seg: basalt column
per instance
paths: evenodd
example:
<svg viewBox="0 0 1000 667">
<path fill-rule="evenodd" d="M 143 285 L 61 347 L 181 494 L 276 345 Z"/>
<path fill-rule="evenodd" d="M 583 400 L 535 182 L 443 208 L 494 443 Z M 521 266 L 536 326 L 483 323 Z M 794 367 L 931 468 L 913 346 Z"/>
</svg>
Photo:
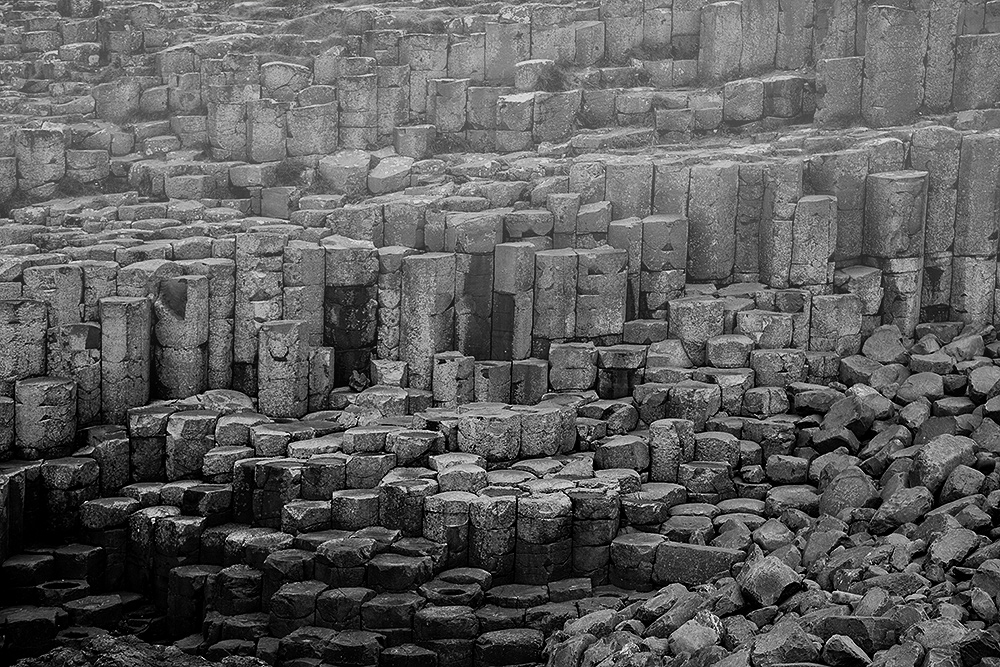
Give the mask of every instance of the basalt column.
<svg viewBox="0 0 1000 667">
<path fill-rule="evenodd" d="M 535 271 L 533 325 L 533 356 L 544 358 L 548 357 L 548 347 L 554 341 L 562 341 L 574 337 L 576 328 L 576 297 L 578 273 L 578 258 L 577 251 L 572 249 L 544 250 L 535 254 Z"/>
<path fill-rule="evenodd" d="M 737 164 L 732 162 L 720 162 L 712 164 L 699 165 L 691 169 L 688 211 L 689 223 L 688 236 L 687 273 L 692 281 L 719 281 L 728 279 L 733 270 L 735 259 L 735 232 L 739 182 L 739 169 Z"/>
<path fill-rule="evenodd" d="M 626 317 L 627 283 L 627 271 L 628 257 L 626 251 L 603 246 L 595 249 L 577 251 L 578 266 L 575 324 L 575 337 L 593 339 L 603 342 L 619 342 Z"/>
<path fill-rule="evenodd" d="M 207 387 L 211 389 L 221 389 L 230 388 L 232 384 L 235 292 L 235 263 L 233 259 L 221 258 L 206 258 L 180 262 L 185 271 L 193 275 L 201 275 L 206 277 L 208 282 L 208 330 L 207 355 Z"/>
<path fill-rule="evenodd" d="M 305 344 L 312 346 L 321 346 L 323 342 L 323 312 L 325 264 L 325 252 L 323 247 L 318 244 L 305 241 L 291 241 L 284 247 L 283 262 L 283 318 L 287 320 L 303 320 L 305 328 L 303 332 Z"/>
<path fill-rule="evenodd" d="M 945 126 L 934 126 L 917 129 L 913 134 L 910 150 L 910 168 L 927 171 L 927 191 L 920 304 L 922 321 L 946 321 L 950 316 L 951 287 L 955 237 L 961 147 L 963 139 L 961 131 Z"/>
<path fill-rule="evenodd" d="M 236 237 L 236 272 L 234 316 L 233 363 L 233 388 L 253 396 L 257 393 L 257 375 L 256 370 L 258 335 L 259 326 L 265 322 L 282 318 L 283 308 L 283 258 L 287 237 L 283 234 L 262 232 L 241 234 Z"/>
<path fill-rule="evenodd" d="M 794 236 L 798 202 L 802 198 L 804 178 L 802 161 L 795 159 L 785 159 L 767 165 L 764 172 L 765 189 L 759 238 L 760 255 L 759 260 L 760 280 L 771 287 L 784 289 L 790 285 L 795 241 Z M 808 233 L 804 240 L 800 234 L 799 252 L 803 251 L 803 240 L 808 241 Z M 808 217 L 799 220 L 799 226 L 811 222 Z"/>
<path fill-rule="evenodd" d="M 834 257 L 836 261 L 857 262 L 863 253 L 862 244 L 865 201 L 865 182 L 868 172 L 868 156 L 861 149 L 851 149 L 838 152 L 812 155 L 807 162 L 803 185 L 808 194 L 828 194 L 837 197 L 837 243 Z"/>
<path fill-rule="evenodd" d="M 640 275 L 639 316 L 645 318 L 660 318 L 666 314 L 668 300 L 679 297 L 683 289 L 686 275 L 688 228 L 688 221 L 686 217 L 678 215 L 654 215 L 643 219 L 641 229 L 642 238 Z"/>
<path fill-rule="evenodd" d="M 35 128 L 18 130 L 14 136 L 14 153 L 17 165 L 17 190 L 37 196 L 50 196 L 54 193 L 55 185 L 65 176 L 68 133 L 58 129 Z"/>
<path fill-rule="evenodd" d="M 223 160 L 242 160 L 248 158 L 247 143 L 247 104 L 261 98 L 261 89 L 259 85 L 245 84 L 213 86 L 207 90 L 207 130 L 213 158 Z"/>
<path fill-rule="evenodd" d="M 491 359 L 491 319 L 493 288 L 495 246 L 502 240 L 503 220 L 502 214 L 485 213 L 449 214 L 446 223 L 445 249 L 455 252 L 456 262 L 455 327 L 456 349 L 479 360 Z"/>
<path fill-rule="evenodd" d="M 48 334 L 48 369 L 51 376 L 69 378 L 77 382 L 77 421 L 80 426 L 87 426 L 98 422 L 101 410 L 101 326 L 93 323 L 79 323 L 50 328 Z"/>
<path fill-rule="evenodd" d="M 15 389 L 15 451 L 17 458 L 29 460 L 44 459 L 53 459 L 69 455 L 73 448 L 77 422 L 76 418 L 77 404 L 76 383 L 72 380 L 53 377 L 35 377 L 17 381 Z"/>
<path fill-rule="evenodd" d="M 883 323 L 895 323 L 905 335 L 911 335 L 917 325 L 920 314 L 920 282 L 923 272 L 923 259 L 927 180 L 927 171 L 897 171 L 872 174 L 867 179 L 866 209 L 864 232 L 864 242 L 867 254 L 873 258 L 883 273 L 883 286 L 885 293 L 883 304 Z"/>
<path fill-rule="evenodd" d="M 370 242 L 353 240 L 339 235 L 324 238 L 322 243 L 326 253 L 325 271 L 324 328 L 324 344 L 334 348 L 336 356 L 334 379 L 338 387 L 348 385 L 355 371 L 367 375 L 372 352 L 376 343 L 378 299 L 378 253 Z"/>
<path fill-rule="evenodd" d="M 102 413 L 106 422 L 123 424 L 129 408 L 142 406 L 149 402 L 152 370 L 151 340 L 152 336 L 152 311 L 149 299 L 138 297 L 108 297 L 100 300 L 100 310 L 102 339 L 101 346 Z"/>
<path fill-rule="evenodd" d="M 402 294 L 403 260 L 417 251 L 403 246 L 387 246 L 378 249 L 379 264 L 378 283 L 378 293 L 377 357 L 383 360 L 398 360 L 400 352 L 400 338 L 401 324 L 403 319 L 401 306 Z"/>
<path fill-rule="evenodd" d="M 968 322 L 990 322 L 994 314 L 994 300 L 989 298 L 995 291 L 996 258 L 1000 231 L 1000 201 L 996 176 L 1000 166 L 1000 134 L 994 132 L 965 135 L 962 139 L 959 167 L 952 278 L 950 319 Z"/>
<path fill-rule="evenodd" d="M 260 381 L 258 399 L 260 412 L 273 417 L 290 418 L 301 418 L 306 414 L 308 405 L 309 356 L 306 343 L 307 323 L 301 320 L 280 320 L 265 323 L 260 328 L 258 377 Z"/>
<path fill-rule="evenodd" d="M 182 276 L 161 281 L 158 292 L 152 303 L 156 321 L 153 326 L 154 344 L 154 379 L 156 395 L 163 398 L 184 398 L 204 391 L 207 387 L 207 358 L 209 334 L 209 282 L 205 276 Z"/>
<path fill-rule="evenodd" d="M 44 374 L 46 367 L 45 342 L 48 325 L 47 303 L 40 301 L 25 299 L 0 300 L 0 395 L 13 396 L 13 382 L 22 378 Z"/>
<path fill-rule="evenodd" d="M 486 569 L 494 574 L 495 579 L 508 580 L 513 576 L 515 556 L 515 538 L 517 511 L 517 495 L 480 495 L 470 502 L 469 507 L 470 528 L 469 533 L 469 566 Z"/>
<path fill-rule="evenodd" d="M 82 317 L 83 289 L 83 272 L 79 266 L 63 264 L 57 265 L 37 266 L 26 268 L 23 273 L 23 293 L 25 297 L 46 302 L 49 307 L 49 324 L 53 327 L 81 322 Z"/>
<path fill-rule="evenodd" d="M 868 7 L 866 29 L 864 75 L 862 95 L 862 116 L 870 126 L 881 127 L 904 124 L 913 120 L 922 102 L 923 92 L 924 54 L 925 35 L 921 34 L 921 21 L 914 11 L 888 5 L 873 5 Z"/>
<path fill-rule="evenodd" d="M 533 317 L 535 246 L 529 242 L 513 242 L 495 245 L 494 253 L 493 299 L 491 325 L 492 346 L 491 353 L 493 358 L 501 360 L 516 360 L 528 358 L 531 353 L 531 337 Z"/>
<path fill-rule="evenodd" d="M 800 199 L 796 206 L 791 228 L 791 251 L 789 277 L 789 284 L 820 291 L 832 282 L 834 265 L 831 260 L 836 249 L 837 231 L 837 198 L 829 195 L 812 195 Z"/>
</svg>

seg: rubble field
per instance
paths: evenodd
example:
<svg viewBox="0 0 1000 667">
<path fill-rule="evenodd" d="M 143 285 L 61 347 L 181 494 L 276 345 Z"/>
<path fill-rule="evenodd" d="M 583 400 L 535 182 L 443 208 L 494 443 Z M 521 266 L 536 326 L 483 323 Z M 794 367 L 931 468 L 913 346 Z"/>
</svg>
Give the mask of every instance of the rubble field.
<svg viewBox="0 0 1000 667">
<path fill-rule="evenodd" d="M 580 0 L 563 4 L 446 2 L 0 0 L 0 666 L 75 667 L 1000 667 L 1000 267 L 1000 0 L 723 0 Z"/>
</svg>

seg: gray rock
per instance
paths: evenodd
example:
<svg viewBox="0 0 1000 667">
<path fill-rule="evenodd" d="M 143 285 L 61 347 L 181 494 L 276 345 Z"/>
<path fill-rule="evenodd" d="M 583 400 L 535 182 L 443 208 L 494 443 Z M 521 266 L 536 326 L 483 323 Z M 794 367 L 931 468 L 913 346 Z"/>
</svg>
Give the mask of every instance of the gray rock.
<svg viewBox="0 0 1000 667">
<path fill-rule="evenodd" d="M 972 439 L 962 436 L 944 434 L 936 437 L 921 448 L 914 458 L 914 465 L 911 471 L 911 482 L 915 485 L 921 485 L 927 487 L 931 492 L 936 494 L 953 470 L 960 465 L 970 465 L 974 463 L 975 459 L 974 451 L 975 443 Z"/>
<path fill-rule="evenodd" d="M 865 356 L 882 364 L 899 363 L 906 363 L 908 356 L 907 350 L 903 343 L 902 334 L 895 325 L 890 324 L 876 328 L 862 346 L 862 351 Z"/>
<path fill-rule="evenodd" d="M 813 662 L 819 657 L 819 653 L 813 642 L 801 627 L 792 620 L 777 624 L 771 631 L 760 635 L 755 638 L 751 652 L 754 667 L 767 667 L 780 663 Z"/>
<path fill-rule="evenodd" d="M 744 593 L 748 595 L 760 605 L 765 606 L 774 604 L 800 589 L 802 582 L 802 576 L 775 556 L 767 556 L 747 562 L 737 578 L 739 584 Z"/>
<path fill-rule="evenodd" d="M 838 474 L 824 490 L 820 499 L 819 510 L 821 514 L 836 516 L 845 508 L 864 507 L 875 507 L 878 501 L 878 493 L 872 480 L 858 466 L 850 466 Z"/>
<path fill-rule="evenodd" d="M 862 667 L 871 663 L 870 657 L 849 637 L 842 635 L 834 635 L 827 640 L 822 651 L 822 657 L 825 663 L 833 667 Z"/>
<path fill-rule="evenodd" d="M 906 523 L 912 523 L 924 516 L 929 509 L 933 506 L 934 498 L 931 492 L 923 486 L 908 488 L 900 488 L 884 501 L 871 520 L 871 532 L 878 534 L 885 534 Z"/>
</svg>

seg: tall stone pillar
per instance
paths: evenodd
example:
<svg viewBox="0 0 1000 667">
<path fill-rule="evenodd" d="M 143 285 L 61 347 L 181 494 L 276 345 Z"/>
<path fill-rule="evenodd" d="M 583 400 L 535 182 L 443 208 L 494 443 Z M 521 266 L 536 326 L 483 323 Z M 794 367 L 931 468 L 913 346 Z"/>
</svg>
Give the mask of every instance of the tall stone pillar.
<svg viewBox="0 0 1000 667">
<path fill-rule="evenodd" d="M 100 300 L 101 332 L 101 347 L 102 413 L 107 423 L 124 424 L 128 408 L 143 406 L 150 401 L 151 365 L 152 311 L 149 299 L 141 297 L 108 297 Z"/>
<path fill-rule="evenodd" d="M 668 300 L 681 296 L 686 279 L 688 219 L 682 215 L 669 214 L 650 216 L 642 220 L 642 239 L 639 284 L 639 317 L 662 319 L 666 312 Z"/>
<path fill-rule="evenodd" d="M 954 250 L 959 172 L 959 163 L 962 140 L 962 132 L 946 126 L 931 126 L 916 130 L 913 134 L 910 150 L 910 167 L 928 172 L 924 241 L 924 257 L 920 304 L 922 321 L 940 321 L 948 319 L 951 293 L 951 268 Z"/>
<path fill-rule="evenodd" d="M 236 242 L 236 267 L 233 346 L 233 388 L 251 395 L 257 394 L 256 362 L 257 358 L 258 330 L 261 323 L 282 318 L 283 308 L 283 256 L 288 237 L 284 234 L 264 232 L 238 234 Z"/>
<path fill-rule="evenodd" d="M 46 366 L 45 342 L 48 325 L 47 303 L 41 301 L 26 299 L 0 300 L 0 395 L 13 396 L 13 382 L 18 379 L 45 374 Z"/>
<path fill-rule="evenodd" d="M 378 293 L 377 357 L 381 360 L 398 360 L 400 352 L 400 337 L 402 317 L 401 305 L 402 293 L 403 259 L 417 251 L 403 246 L 389 246 L 378 249 L 379 262 Z"/>
<path fill-rule="evenodd" d="M 718 281 L 727 279 L 732 273 L 735 261 L 735 231 L 739 181 L 739 165 L 733 162 L 719 162 L 692 167 L 689 195 L 688 214 L 689 221 L 688 240 L 687 272 L 690 279 L 695 282 Z"/>
<path fill-rule="evenodd" d="M 81 322 L 82 317 L 83 289 L 83 272 L 79 266 L 67 264 L 52 264 L 54 265 L 33 266 L 26 268 L 23 273 L 23 293 L 26 298 L 38 299 L 49 304 L 49 326 L 59 326 Z"/>
<path fill-rule="evenodd" d="M 48 332 L 48 371 L 52 376 L 73 379 L 77 384 L 77 423 L 82 427 L 98 423 L 101 410 L 101 325 L 90 323 L 79 323 L 50 328 Z"/>
<path fill-rule="evenodd" d="M 30 460 L 45 459 L 55 459 L 69 455 L 73 449 L 77 423 L 77 403 L 76 382 L 70 379 L 53 377 L 35 377 L 19 380 L 15 386 L 15 452 L 17 458 Z"/>
<path fill-rule="evenodd" d="M 832 282 L 834 265 L 831 261 L 836 248 L 837 230 L 837 198 L 829 195 L 811 195 L 798 200 L 792 224 L 792 238 L 789 283 L 796 286 L 806 286 L 820 289 Z"/>
<path fill-rule="evenodd" d="M 406 257 L 403 261 L 401 311 L 407 315 L 400 320 L 399 359 L 409 364 L 410 387 L 423 390 L 431 390 L 433 371 L 433 354 L 454 348 L 454 336 L 455 255 L 450 253 L 428 253 Z"/>
<path fill-rule="evenodd" d="M 247 103 L 261 98 L 261 90 L 259 85 L 249 84 L 210 86 L 207 92 L 207 127 L 209 142 L 213 158 L 221 160 L 245 160 L 249 157 L 247 147 Z"/>
<path fill-rule="evenodd" d="M 14 136 L 14 154 L 17 161 L 17 188 L 26 193 L 49 196 L 54 192 L 55 185 L 63 178 L 66 168 L 66 152 L 68 145 L 68 135 L 61 129 L 33 128 L 17 130 Z"/>
<path fill-rule="evenodd" d="M 308 332 L 307 323 L 301 320 L 277 320 L 262 324 L 260 328 L 258 410 L 268 416 L 282 418 L 301 418 L 306 414 L 308 407 L 309 381 L 309 354 L 306 342 Z"/>
<path fill-rule="evenodd" d="M 354 240 L 341 236 L 328 236 L 321 241 L 325 251 L 324 345 L 334 347 L 336 356 L 335 377 L 338 386 L 347 386 L 354 371 L 368 374 L 371 355 L 376 343 L 378 303 L 377 299 L 378 257 L 376 249 L 371 242 Z"/>
<path fill-rule="evenodd" d="M 528 358 L 531 353 L 531 339 L 533 316 L 535 247 L 530 241 L 496 244 L 494 251 L 493 305 L 491 321 L 491 334 L 492 338 L 491 357 L 500 360 L 518 360 Z"/>
<path fill-rule="evenodd" d="M 576 287 L 578 276 L 578 260 L 577 251 L 573 249 L 544 250 L 535 254 L 535 267 L 533 325 L 533 350 L 536 356 L 544 356 L 549 342 L 566 340 L 574 337 L 576 328 Z"/>
<path fill-rule="evenodd" d="M 232 386 L 233 366 L 234 312 L 236 294 L 235 263 L 233 259 L 225 258 L 207 258 L 196 260 L 187 260 L 179 263 L 188 274 L 206 276 L 208 283 L 208 313 L 207 388 L 212 389 L 227 389 Z"/>
<path fill-rule="evenodd" d="M 445 249 L 456 254 L 455 328 L 456 349 L 479 360 L 491 359 L 491 320 L 494 272 L 494 248 L 502 239 L 503 215 L 484 212 L 449 215 L 446 219 Z"/>
<path fill-rule="evenodd" d="M 283 320 L 302 320 L 305 324 L 304 339 L 307 345 L 319 346 L 323 345 L 323 308 L 325 265 L 325 251 L 319 244 L 306 241 L 291 241 L 284 247 L 283 264 Z"/>
<path fill-rule="evenodd" d="M 159 283 L 159 289 L 152 302 L 155 319 L 153 327 L 154 347 L 154 393 L 161 398 L 184 398 L 203 392 L 207 387 L 207 358 L 209 335 L 209 282 L 206 277 L 193 275 L 166 279 Z"/>
<path fill-rule="evenodd" d="M 996 176 L 1000 168 L 1000 134 L 991 132 L 963 135 L 959 161 L 957 199 L 954 236 L 949 318 L 966 322 L 991 322 L 994 315 L 996 276 L 997 238 L 1000 233 L 1000 188 Z"/>
<path fill-rule="evenodd" d="M 880 127 L 905 124 L 912 121 L 922 103 L 923 87 L 925 35 L 921 33 L 921 21 L 914 11 L 886 5 L 873 5 L 868 8 L 865 43 L 865 64 L 861 111 L 863 119 L 871 126 Z"/>
<path fill-rule="evenodd" d="M 577 251 L 578 263 L 575 324 L 575 337 L 619 341 L 626 317 L 628 256 L 626 251 L 604 246 L 589 250 Z"/>
</svg>

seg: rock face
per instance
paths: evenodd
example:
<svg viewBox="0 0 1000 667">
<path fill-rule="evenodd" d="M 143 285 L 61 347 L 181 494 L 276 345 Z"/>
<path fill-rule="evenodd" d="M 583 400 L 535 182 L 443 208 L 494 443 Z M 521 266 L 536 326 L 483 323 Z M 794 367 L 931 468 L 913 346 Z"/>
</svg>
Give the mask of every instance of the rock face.
<svg viewBox="0 0 1000 667">
<path fill-rule="evenodd" d="M 525 2 L 103 2 L 99 0 L 19 0 L 2 4 L 0 52 L 0 664 L 324 667 L 712 667 L 826 666 L 835 667 L 995 667 L 1000 657 L 1000 361 L 997 241 L 1000 236 L 1000 1 L 912 3 L 648 0 Z"/>
</svg>

